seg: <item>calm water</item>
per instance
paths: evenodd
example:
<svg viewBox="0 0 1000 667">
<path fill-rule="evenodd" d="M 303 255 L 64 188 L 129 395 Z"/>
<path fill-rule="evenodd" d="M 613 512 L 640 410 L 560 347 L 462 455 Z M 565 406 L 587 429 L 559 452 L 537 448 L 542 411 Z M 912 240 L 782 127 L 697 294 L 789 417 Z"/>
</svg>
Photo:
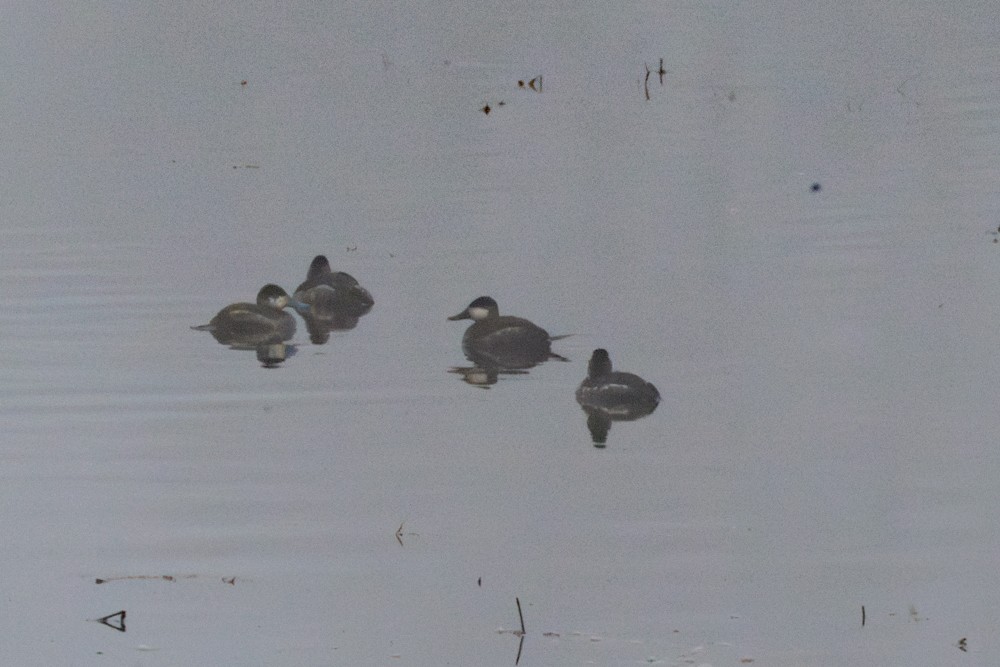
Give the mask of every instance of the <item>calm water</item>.
<svg viewBox="0 0 1000 667">
<path fill-rule="evenodd" d="M 612 12 L 603 4 L 365 4 L 353 10 L 310 1 L 223 9 L 195 2 L 152 8 L 104 1 L 87 7 L 10 5 L 0 28 L 0 136 L 7 165 L 0 183 L 0 496 L 6 538 L 0 554 L 6 664 L 511 665 L 518 653 L 516 596 L 524 610 L 523 665 L 631 664 L 702 665 L 995 664 L 1000 651 L 995 632 L 1000 414 L 996 410 L 1000 197 L 1000 51 L 992 2 L 951 7 L 895 3 L 804 11 L 795 3 L 643 3 Z M 377 301 L 356 327 L 313 346 L 300 322 L 295 354 L 273 371 L 189 328 L 272 281 L 294 290 L 317 252 L 357 277 Z M 570 362 L 552 361 L 483 389 L 461 382 L 463 324 L 445 321 L 480 294 L 566 338 L 553 347 Z M 574 395 L 594 347 L 607 347 L 617 368 L 639 373 L 659 386 L 664 399 L 653 416 L 612 426 L 606 449 L 594 448 Z M 125 633 L 89 621 L 125 608 Z"/>
</svg>

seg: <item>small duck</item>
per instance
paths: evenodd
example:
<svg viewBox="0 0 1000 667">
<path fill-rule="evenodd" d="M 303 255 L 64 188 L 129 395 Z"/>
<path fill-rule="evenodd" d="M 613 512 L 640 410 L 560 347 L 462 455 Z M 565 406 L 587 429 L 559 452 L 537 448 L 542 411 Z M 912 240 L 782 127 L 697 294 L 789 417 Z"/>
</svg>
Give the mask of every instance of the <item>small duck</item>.
<svg viewBox="0 0 1000 667">
<path fill-rule="evenodd" d="M 660 402 L 660 395 L 655 386 L 635 374 L 623 372 L 613 371 L 611 361 L 607 350 L 598 348 L 594 351 L 588 365 L 588 376 L 580 385 L 575 393 L 579 404 L 602 408 L 610 414 L 634 412 L 637 407 L 654 407 Z"/>
<path fill-rule="evenodd" d="M 293 337 L 296 329 L 294 316 L 282 310 L 289 306 L 298 308 L 303 305 L 292 299 L 279 285 L 267 284 L 257 294 L 256 303 L 236 303 L 223 308 L 208 324 L 192 327 L 194 330 L 210 331 L 217 341 L 223 344 L 244 348 L 255 348 L 261 345 L 281 343 Z"/>
<path fill-rule="evenodd" d="M 527 320 L 519 317 L 500 315 L 497 302 L 489 296 L 481 296 L 471 302 L 465 310 L 447 319 L 454 321 L 471 318 L 474 322 L 464 333 L 462 344 L 465 355 L 478 366 L 508 369 L 530 368 L 549 358 L 564 359 L 551 352 L 551 342 L 564 336 L 551 337 L 547 331 Z"/>
<path fill-rule="evenodd" d="M 374 301 L 369 292 L 361 286 L 356 279 L 344 272 L 332 272 L 328 259 L 323 255 L 317 255 L 313 260 L 308 270 L 306 280 L 296 288 L 294 295 L 295 299 L 310 306 L 309 311 L 320 317 L 330 314 L 343 315 L 356 318 L 370 311 Z"/>
<path fill-rule="evenodd" d="M 613 371 L 612 364 L 607 350 L 600 348 L 594 350 L 588 365 L 588 374 L 576 391 L 576 399 L 588 416 L 588 425 L 594 444 L 604 445 L 612 421 L 627 421 L 634 420 L 652 413 L 656 408 L 660 400 L 660 394 L 654 385 L 632 373 Z"/>
</svg>

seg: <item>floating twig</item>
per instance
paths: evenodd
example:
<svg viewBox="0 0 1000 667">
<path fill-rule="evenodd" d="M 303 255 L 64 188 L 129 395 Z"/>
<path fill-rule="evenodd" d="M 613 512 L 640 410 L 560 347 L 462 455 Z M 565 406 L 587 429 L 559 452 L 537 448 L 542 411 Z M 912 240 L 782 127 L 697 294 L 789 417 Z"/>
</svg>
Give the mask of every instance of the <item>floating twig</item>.
<svg viewBox="0 0 1000 667">
<path fill-rule="evenodd" d="M 125 622 L 126 612 L 124 609 L 119 611 L 97 619 L 95 620 L 98 622 L 121 632 L 126 632 Z"/>
<path fill-rule="evenodd" d="M 644 64 L 646 72 L 644 83 L 645 98 L 648 102 L 650 100 L 650 96 L 648 83 L 651 72 L 648 66 L 648 64 Z"/>
<path fill-rule="evenodd" d="M 663 84 L 663 77 L 667 72 L 664 68 L 663 63 L 664 59 L 660 57 L 659 62 L 659 68 L 657 72 L 659 76 L 659 82 L 662 87 Z"/>
<path fill-rule="evenodd" d="M 98 585 L 114 582 L 125 581 L 162 581 L 174 583 L 182 579 L 186 580 L 195 579 L 200 576 L 196 574 L 188 574 L 184 575 L 129 575 L 113 577 L 99 578 L 95 578 L 94 583 Z M 235 583 L 236 577 L 222 577 L 222 582 L 232 585 Z"/>
<path fill-rule="evenodd" d="M 193 578 L 197 576 L 192 574 L 179 577 L 172 575 L 131 575 L 115 577 L 101 578 L 96 578 L 94 583 L 98 585 L 115 581 L 140 580 L 160 580 L 170 582 L 174 582 L 179 578 L 184 578 L 188 579 Z"/>
<path fill-rule="evenodd" d="M 515 598 L 521 627 L 521 632 L 522 637 L 526 633 L 524 621 L 520 602 L 518 597 Z"/>
<path fill-rule="evenodd" d="M 963 652 L 967 652 L 967 637 L 962 637 L 957 642 L 956 646 L 959 650 Z"/>
<path fill-rule="evenodd" d="M 403 529 L 405 522 L 404 520 L 399 526 L 397 530 L 394 535 L 401 546 L 404 546 L 402 539 L 405 536 L 419 536 L 419 534 L 415 532 L 403 532 Z"/>
<path fill-rule="evenodd" d="M 861 607 L 861 624 L 863 628 L 865 626 L 866 618 L 865 606 L 863 604 Z"/>
</svg>

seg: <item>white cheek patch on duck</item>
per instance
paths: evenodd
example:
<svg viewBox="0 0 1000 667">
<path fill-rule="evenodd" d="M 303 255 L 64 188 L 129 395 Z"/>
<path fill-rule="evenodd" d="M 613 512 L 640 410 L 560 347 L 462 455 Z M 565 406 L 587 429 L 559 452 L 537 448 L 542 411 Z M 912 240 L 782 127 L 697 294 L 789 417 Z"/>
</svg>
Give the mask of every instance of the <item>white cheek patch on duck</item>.
<svg viewBox="0 0 1000 667">
<path fill-rule="evenodd" d="M 468 314 L 470 318 L 476 321 L 483 320 L 487 318 L 489 314 L 489 310 L 485 308 L 479 307 L 470 308 L 468 310 Z"/>
</svg>

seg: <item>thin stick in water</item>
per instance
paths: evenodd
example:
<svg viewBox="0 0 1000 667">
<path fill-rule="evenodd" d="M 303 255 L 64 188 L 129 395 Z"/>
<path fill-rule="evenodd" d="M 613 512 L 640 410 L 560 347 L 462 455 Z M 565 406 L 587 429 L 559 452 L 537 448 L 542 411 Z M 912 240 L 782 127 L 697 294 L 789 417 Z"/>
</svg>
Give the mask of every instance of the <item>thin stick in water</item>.
<svg viewBox="0 0 1000 667">
<path fill-rule="evenodd" d="M 521 627 L 521 631 L 522 637 L 526 633 L 520 601 L 518 597 L 515 598 L 516 602 L 519 616 Z"/>
</svg>

